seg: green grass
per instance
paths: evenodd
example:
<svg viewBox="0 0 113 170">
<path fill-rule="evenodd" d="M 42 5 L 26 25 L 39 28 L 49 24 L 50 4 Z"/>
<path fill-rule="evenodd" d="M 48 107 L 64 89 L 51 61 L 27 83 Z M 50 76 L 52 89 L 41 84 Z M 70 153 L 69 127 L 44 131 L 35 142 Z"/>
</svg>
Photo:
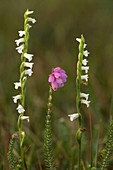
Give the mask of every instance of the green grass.
<svg viewBox="0 0 113 170">
<path fill-rule="evenodd" d="M 18 38 L 17 31 L 22 27 L 24 11 L 28 8 L 35 11 L 34 15 L 37 20 L 37 22 L 32 29 L 29 50 L 35 54 L 34 61 L 34 72 L 33 77 L 29 79 L 27 86 L 27 97 L 26 104 L 27 110 L 26 115 L 30 116 L 30 124 L 25 123 L 24 128 L 27 134 L 25 150 L 27 163 L 30 170 L 34 169 L 45 170 L 43 151 L 43 142 L 44 132 L 45 116 L 47 108 L 48 92 L 48 77 L 53 67 L 59 66 L 66 70 L 68 76 L 68 80 L 64 88 L 59 90 L 55 95 L 53 101 L 54 105 L 53 110 L 53 119 L 54 121 L 53 128 L 55 132 L 54 134 L 55 158 L 58 169 L 65 170 L 73 170 L 74 163 L 76 163 L 78 149 L 77 142 L 75 146 L 75 133 L 77 129 L 76 122 L 71 123 L 67 115 L 76 111 L 75 96 L 76 98 L 75 82 L 77 57 L 78 51 L 78 45 L 75 41 L 75 37 L 79 37 L 82 32 L 86 39 L 90 53 L 89 59 L 90 71 L 89 86 L 87 90 L 90 95 L 91 105 L 89 111 L 84 106 L 83 120 L 83 124 L 86 129 L 83 139 L 84 142 L 82 146 L 82 156 L 87 166 L 90 162 L 89 141 L 89 114 L 91 115 L 92 123 L 92 132 L 93 144 L 92 149 L 93 161 L 93 165 L 95 165 L 96 157 L 96 149 L 95 142 L 100 150 L 103 148 L 105 141 L 105 134 L 107 134 L 109 119 L 109 111 L 113 104 L 111 103 L 113 84 L 113 78 L 112 74 L 113 70 L 113 23 L 111 22 L 113 7 L 113 2 L 102 0 L 97 1 L 92 0 L 80 1 L 69 0 L 62 1 L 58 0 L 52 1 L 46 1 L 48 0 L 40 1 L 33 0 L 27 2 L 22 0 L 18 1 L 11 0 L 11 3 L 5 1 L 1 2 L 0 9 L 0 18 L 1 22 L 0 33 L 0 130 L 0 169 L 8 170 L 7 153 L 9 140 L 11 136 L 17 129 L 17 113 L 15 110 L 16 106 L 13 104 L 12 97 L 15 93 L 14 87 L 13 83 L 18 79 L 18 74 L 20 58 L 15 49 L 16 47 L 14 40 Z"/>
</svg>

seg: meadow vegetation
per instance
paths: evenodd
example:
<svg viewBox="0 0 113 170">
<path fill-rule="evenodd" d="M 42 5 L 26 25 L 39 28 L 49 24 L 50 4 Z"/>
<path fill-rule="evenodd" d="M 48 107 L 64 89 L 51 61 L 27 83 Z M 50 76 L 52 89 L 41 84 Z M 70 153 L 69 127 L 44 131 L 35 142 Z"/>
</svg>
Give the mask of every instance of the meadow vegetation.
<svg viewBox="0 0 113 170">
<path fill-rule="evenodd" d="M 78 44 L 75 39 L 82 34 L 84 35 L 90 54 L 88 57 L 88 65 L 90 66 L 89 75 L 89 79 L 88 86 L 84 89 L 90 96 L 90 107 L 82 106 L 82 125 L 85 130 L 82 139 L 82 151 L 81 149 L 83 163 L 83 167 L 87 167 L 90 164 L 95 167 L 97 163 L 98 156 L 103 154 L 102 149 L 104 148 L 109 125 L 112 120 L 113 108 L 113 78 L 112 74 L 113 70 L 113 25 L 112 20 L 113 2 L 104 0 L 73 0 L 67 1 L 53 0 L 35 0 L 29 1 L 24 0 L 16 1 L 13 0 L 9 1 L 2 1 L 0 7 L 0 20 L 1 20 L 0 35 L 0 116 L 0 169 L 9 169 L 7 156 L 9 141 L 13 133 L 17 132 L 17 124 L 18 114 L 12 98 L 15 94 L 14 83 L 19 76 L 20 57 L 16 50 L 15 40 L 18 36 L 17 31 L 23 28 L 23 15 L 27 8 L 34 11 L 33 17 L 38 21 L 36 23 L 30 31 L 29 52 L 34 54 L 33 63 L 34 61 L 33 76 L 27 81 L 26 102 L 26 115 L 29 115 L 30 122 L 25 121 L 23 128 L 26 133 L 25 144 L 25 158 L 29 170 L 45 170 L 44 155 L 44 150 L 43 146 L 44 140 L 45 120 L 47 109 L 48 95 L 49 87 L 48 78 L 52 69 L 58 66 L 64 69 L 68 77 L 65 86 L 53 94 L 52 120 L 53 137 L 53 141 L 55 160 L 58 169 L 63 170 L 74 170 L 76 164 L 78 159 L 78 146 L 75 135 L 77 130 L 78 125 L 76 121 L 71 122 L 68 115 L 76 112 L 76 97 L 77 93 L 76 88 L 76 75 L 78 55 Z M 109 170 L 113 169 L 112 155 L 110 161 Z"/>
</svg>

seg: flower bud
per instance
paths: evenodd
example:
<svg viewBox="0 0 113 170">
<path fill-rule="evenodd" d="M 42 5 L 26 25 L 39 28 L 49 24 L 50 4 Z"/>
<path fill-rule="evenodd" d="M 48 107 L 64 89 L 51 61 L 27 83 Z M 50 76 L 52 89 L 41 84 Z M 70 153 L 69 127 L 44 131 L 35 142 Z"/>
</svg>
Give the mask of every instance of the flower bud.
<svg viewBox="0 0 113 170">
<path fill-rule="evenodd" d="M 79 128 L 76 134 L 76 138 L 79 144 L 80 142 L 81 144 L 82 133 L 87 130 L 84 128 Z"/>
</svg>

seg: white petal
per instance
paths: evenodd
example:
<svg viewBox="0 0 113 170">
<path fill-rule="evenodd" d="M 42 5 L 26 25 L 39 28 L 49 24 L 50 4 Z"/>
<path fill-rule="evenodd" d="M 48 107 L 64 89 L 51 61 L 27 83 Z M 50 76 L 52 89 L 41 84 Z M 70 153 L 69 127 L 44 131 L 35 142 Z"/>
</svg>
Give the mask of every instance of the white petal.
<svg viewBox="0 0 113 170">
<path fill-rule="evenodd" d="M 25 110 L 21 104 L 20 103 L 16 109 L 18 112 L 19 114 L 20 112 L 20 114 L 25 112 Z"/>
<path fill-rule="evenodd" d="M 17 100 L 21 99 L 21 95 L 15 95 L 17 96 L 13 96 L 13 99 L 14 103 L 17 103 Z"/>
<path fill-rule="evenodd" d="M 20 55 L 22 53 L 24 48 L 24 44 L 22 44 L 22 45 L 16 48 L 16 49 Z"/>
<path fill-rule="evenodd" d="M 32 24 L 36 23 L 36 19 L 32 18 L 28 18 L 28 21 L 34 23 Z"/>
<path fill-rule="evenodd" d="M 67 115 L 70 117 L 70 121 L 72 121 L 78 118 L 79 116 L 79 114 L 77 113 L 73 113 L 75 114 Z"/>
<path fill-rule="evenodd" d="M 21 83 L 19 82 L 15 82 L 14 85 L 15 85 L 15 89 L 19 89 L 17 88 L 21 87 Z"/>
<path fill-rule="evenodd" d="M 80 93 L 80 96 L 81 98 L 85 98 L 85 100 L 88 100 L 89 94 L 84 93 Z"/>
<path fill-rule="evenodd" d="M 84 48 L 86 48 L 87 44 L 84 44 Z"/>
<path fill-rule="evenodd" d="M 23 131 L 22 130 L 21 134 L 24 138 L 25 135 L 25 132 Z"/>
<path fill-rule="evenodd" d="M 87 83 L 88 79 L 88 74 L 84 75 L 81 75 L 81 79 L 86 81 Z"/>
<path fill-rule="evenodd" d="M 85 67 L 86 66 L 88 62 L 88 60 L 84 59 L 83 58 L 82 63 Z"/>
<path fill-rule="evenodd" d="M 29 15 L 33 13 L 35 11 L 31 11 L 27 10 L 25 13 L 25 15 Z"/>
<path fill-rule="evenodd" d="M 81 42 L 81 38 L 76 38 L 76 41 L 80 43 Z M 87 44 L 84 44 L 84 48 L 86 48 Z"/>
<path fill-rule="evenodd" d="M 86 105 L 88 108 L 91 101 L 89 101 L 82 99 L 81 102 L 82 103 Z"/>
<path fill-rule="evenodd" d="M 21 120 L 27 120 L 29 123 L 29 116 L 21 116 Z"/>
<path fill-rule="evenodd" d="M 83 66 L 80 68 L 86 72 L 84 73 L 88 73 L 89 67 L 90 66 Z"/>
<path fill-rule="evenodd" d="M 29 76 L 30 76 L 34 73 L 33 72 L 31 69 L 27 69 L 26 71 L 25 69 L 25 74 Z"/>
<path fill-rule="evenodd" d="M 34 63 L 25 62 L 24 65 L 26 67 L 30 67 L 28 68 L 32 69 Z"/>
<path fill-rule="evenodd" d="M 19 46 L 21 42 L 22 44 L 24 42 L 24 38 L 19 38 L 21 39 L 15 40 L 17 46 Z"/>
<path fill-rule="evenodd" d="M 87 56 L 91 53 L 87 51 L 89 50 L 85 50 L 83 54 L 85 57 L 89 57 Z"/>
<path fill-rule="evenodd" d="M 33 54 L 24 53 L 24 57 L 28 59 L 30 63 L 31 59 L 32 61 Z"/>
<path fill-rule="evenodd" d="M 23 80 L 26 81 L 27 77 L 25 76 L 24 75 Z"/>
<path fill-rule="evenodd" d="M 76 41 L 80 43 L 81 42 L 81 38 L 76 38 Z"/>
<path fill-rule="evenodd" d="M 23 37 L 21 36 L 25 35 L 25 31 L 18 31 L 20 37 Z"/>
<path fill-rule="evenodd" d="M 32 26 L 29 24 L 27 24 L 27 27 L 30 29 Z"/>
</svg>

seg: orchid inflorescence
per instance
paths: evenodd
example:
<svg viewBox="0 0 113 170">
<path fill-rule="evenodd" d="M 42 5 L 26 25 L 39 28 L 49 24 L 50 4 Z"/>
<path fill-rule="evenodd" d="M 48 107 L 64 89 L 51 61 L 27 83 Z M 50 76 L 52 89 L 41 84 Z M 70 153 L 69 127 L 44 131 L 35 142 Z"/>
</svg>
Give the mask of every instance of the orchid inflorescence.
<svg viewBox="0 0 113 170">
<path fill-rule="evenodd" d="M 26 51 L 28 51 L 28 44 L 29 34 L 29 30 L 32 26 L 29 24 L 30 22 L 34 24 L 37 21 L 33 18 L 32 18 L 28 16 L 34 12 L 32 11 L 27 10 L 24 15 L 24 20 L 25 18 L 24 25 L 24 30 L 18 31 L 19 35 L 20 38 L 16 40 L 15 41 L 16 45 L 17 45 L 16 49 L 19 54 L 21 54 L 21 58 L 20 75 L 20 79 L 19 81 L 14 83 L 15 89 L 17 89 L 21 88 L 21 90 L 20 94 L 19 94 L 15 96 L 13 96 L 13 99 L 14 103 L 18 103 L 18 105 L 16 109 L 17 110 L 19 114 L 23 114 L 25 112 L 24 103 L 23 91 L 24 91 L 26 81 L 27 77 L 27 76 L 31 76 L 33 73 L 32 68 L 34 63 L 30 62 L 32 61 L 33 54 L 30 54 Z M 28 119 L 28 117 L 24 117 L 24 119 Z"/>
<path fill-rule="evenodd" d="M 89 66 L 87 65 L 88 61 L 85 57 L 85 59 L 82 58 L 82 64 L 81 68 L 80 68 L 83 73 L 84 70 L 85 74 L 82 75 L 81 73 L 81 81 L 82 79 L 81 83 L 86 84 L 87 84 L 88 80 L 88 76 Z M 87 107 L 89 107 L 90 100 L 89 102 L 88 100 L 89 94 L 83 93 L 80 92 L 81 103 L 86 104 Z M 91 53 L 87 50 L 84 50 L 86 48 L 87 44 L 84 43 L 83 55 L 83 56 L 88 57 L 88 55 Z M 76 38 L 76 40 L 80 43 L 81 42 L 81 38 Z"/>
<path fill-rule="evenodd" d="M 76 38 L 76 41 L 79 42 L 79 53 L 78 57 L 77 70 L 77 77 L 76 79 L 78 91 L 77 92 L 77 98 L 78 106 L 81 104 L 79 103 L 84 104 L 88 107 L 89 107 L 90 101 L 88 100 L 89 94 L 88 94 L 81 92 L 80 91 L 80 85 L 81 83 L 87 85 L 88 81 L 88 76 L 89 66 L 87 65 L 88 61 L 86 58 L 87 58 L 89 54 L 90 54 L 88 50 L 85 50 L 85 49 L 87 45 L 87 44 L 84 43 L 84 39 L 81 35 L 81 38 Z M 76 113 L 68 115 L 70 117 L 70 121 L 74 121 L 73 120 L 78 118 L 80 114 L 81 113 Z M 84 56 L 85 58 L 82 57 Z"/>
<path fill-rule="evenodd" d="M 33 54 L 29 54 L 28 51 L 28 46 L 29 34 L 29 30 L 32 26 L 28 23 L 33 23 L 33 24 L 37 21 L 33 18 L 32 18 L 28 16 L 34 12 L 32 11 L 27 10 L 24 15 L 24 30 L 18 32 L 20 38 L 17 40 L 15 40 L 17 47 L 16 49 L 21 56 L 20 74 L 20 79 L 19 81 L 14 83 L 15 89 L 20 89 L 20 94 L 13 96 L 13 100 L 15 104 L 16 102 L 18 105 L 16 109 L 19 114 L 18 119 L 18 129 L 20 144 L 20 152 L 22 163 L 22 169 L 24 169 L 24 145 L 23 145 L 25 137 L 25 133 L 22 128 L 22 122 L 23 120 L 27 120 L 29 123 L 29 116 L 25 116 L 24 114 L 25 110 L 25 89 L 26 85 L 27 77 L 32 75 L 33 73 L 32 68 L 34 63 L 30 61 L 32 61 Z"/>
<path fill-rule="evenodd" d="M 20 39 L 15 40 L 16 45 L 17 45 L 16 49 L 19 54 L 21 54 L 20 74 L 20 76 L 19 81 L 14 83 L 15 89 L 18 90 L 19 88 L 20 92 L 18 95 L 14 96 L 13 97 L 13 101 L 18 105 L 16 109 L 19 114 L 17 123 L 18 127 L 18 132 L 16 133 L 18 137 L 15 138 L 15 135 L 12 135 L 12 137 L 10 140 L 8 156 L 8 159 L 10 168 L 15 169 L 25 169 L 25 164 L 24 149 L 24 145 L 25 133 L 23 130 L 23 120 L 27 120 L 29 123 L 29 116 L 25 116 L 24 114 L 25 110 L 25 89 L 26 85 L 27 77 L 32 75 L 33 73 L 32 69 L 34 63 L 30 62 L 32 61 L 33 54 L 29 54 L 28 51 L 29 30 L 32 26 L 31 27 L 30 23 L 34 23 L 33 24 L 37 21 L 33 18 L 32 18 L 28 16 L 34 12 L 32 11 L 27 10 L 24 15 L 24 30 L 18 31 Z M 17 159 L 13 153 L 13 149 L 15 140 L 16 138 L 19 139 L 20 151 L 20 156 L 19 160 Z"/>
</svg>

